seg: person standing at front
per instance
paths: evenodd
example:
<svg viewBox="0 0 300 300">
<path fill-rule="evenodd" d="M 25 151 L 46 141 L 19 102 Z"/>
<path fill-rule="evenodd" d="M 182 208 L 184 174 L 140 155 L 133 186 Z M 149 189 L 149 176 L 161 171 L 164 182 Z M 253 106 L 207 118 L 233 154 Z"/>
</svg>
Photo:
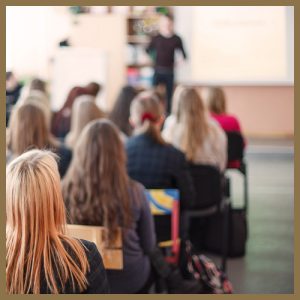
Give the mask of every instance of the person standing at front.
<svg viewBox="0 0 300 300">
<path fill-rule="evenodd" d="M 169 115 L 171 107 L 171 102 L 174 86 L 174 62 L 175 54 L 176 50 L 180 50 L 185 60 L 187 57 L 183 45 L 181 38 L 176 34 L 174 32 L 174 28 L 173 17 L 170 15 L 161 15 L 159 23 L 159 33 L 151 39 L 151 41 L 146 50 L 153 58 L 155 62 L 154 67 L 153 86 L 156 86 L 160 84 L 164 84 L 166 88 L 167 98 L 167 105 L 166 110 Z"/>
</svg>

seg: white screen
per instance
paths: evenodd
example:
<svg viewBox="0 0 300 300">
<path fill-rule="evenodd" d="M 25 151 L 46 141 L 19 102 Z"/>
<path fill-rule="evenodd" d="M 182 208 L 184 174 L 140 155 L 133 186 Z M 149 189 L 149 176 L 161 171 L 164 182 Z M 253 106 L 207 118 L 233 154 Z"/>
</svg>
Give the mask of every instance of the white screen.
<svg viewBox="0 0 300 300">
<path fill-rule="evenodd" d="M 189 55 L 188 68 L 177 69 L 178 77 L 183 81 L 234 83 L 293 83 L 293 27 L 289 25 L 293 20 L 293 14 L 287 14 L 287 7 L 283 6 L 199 6 L 187 8 L 180 13 L 180 6 L 177 10 L 180 20 L 174 19 L 182 24 L 185 20 L 186 28 L 180 25 L 176 28 L 185 42 Z"/>
</svg>

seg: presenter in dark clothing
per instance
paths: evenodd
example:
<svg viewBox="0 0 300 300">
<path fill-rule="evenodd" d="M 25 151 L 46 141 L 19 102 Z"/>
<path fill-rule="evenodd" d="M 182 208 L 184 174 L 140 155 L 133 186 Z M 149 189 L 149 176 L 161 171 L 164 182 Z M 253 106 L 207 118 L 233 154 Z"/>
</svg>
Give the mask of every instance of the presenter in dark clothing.
<svg viewBox="0 0 300 300">
<path fill-rule="evenodd" d="M 174 59 L 176 50 L 181 52 L 184 58 L 186 59 L 186 53 L 184 49 L 182 41 L 180 37 L 174 33 L 173 28 L 173 18 L 169 15 L 162 15 L 160 20 L 159 29 L 159 34 L 153 37 L 151 41 L 146 50 L 153 58 L 155 62 L 154 67 L 153 86 L 156 86 L 160 84 L 164 84 L 166 88 L 167 96 L 167 113 L 170 113 L 171 107 L 171 101 L 173 92 L 174 84 Z"/>
</svg>

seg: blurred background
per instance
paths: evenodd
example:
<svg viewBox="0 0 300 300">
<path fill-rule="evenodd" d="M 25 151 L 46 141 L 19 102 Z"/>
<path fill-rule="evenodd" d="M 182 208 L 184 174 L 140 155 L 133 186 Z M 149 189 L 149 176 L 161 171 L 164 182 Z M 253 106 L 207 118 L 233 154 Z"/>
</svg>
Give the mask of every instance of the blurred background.
<svg viewBox="0 0 300 300">
<path fill-rule="evenodd" d="M 247 142 L 245 158 L 248 165 L 249 195 L 249 236 L 246 255 L 240 258 L 229 258 L 228 273 L 237 293 L 293 293 L 294 272 L 293 268 L 294 162 L 294 9 L 290 6 L 174 6 L 168 7 L 146 6 L 7 6 L 6 11 L 6 72 L 13 72 L 21 86 L 25 86 L 34 76 L 46 81 L 52 110 L 57 111 L 61 108 L 70 89 L 75 86 L 96 82 L 101 85 L 101 91 L 97 97 L 97 103 L 105 113 L 111 110 L 121 88 L 128 84 L 140 89 L 152 87 L 153 63 L 145 49 L 152 36 L 157 33 L 159 14 L 169 12 L 173 13 L 175 31 L 182 39 L 187 55 L 187 61 L 176 56 L 175 83 L 196 86 L 200 93 L 205 93 L 205 87 L 212 85 L 222 86 L 226 96 L 227 110 L 239 119 Z M 243 205 L 243 178 L 234 171 L 227 171 L 233 183 L 231 193 L 234 206 Z"/>
</svg>

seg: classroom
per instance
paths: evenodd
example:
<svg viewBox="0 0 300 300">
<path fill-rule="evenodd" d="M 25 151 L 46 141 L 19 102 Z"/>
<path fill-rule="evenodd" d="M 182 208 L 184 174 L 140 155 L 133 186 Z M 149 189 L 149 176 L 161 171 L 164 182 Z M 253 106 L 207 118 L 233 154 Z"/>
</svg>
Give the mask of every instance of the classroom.
<svg viewBox="0 0 300 300">
<path fill-rule="evenodd" d="M 294 6 L 202 6 L 6 6 L 6 294 L 294 294 Z"/>
</svg>

